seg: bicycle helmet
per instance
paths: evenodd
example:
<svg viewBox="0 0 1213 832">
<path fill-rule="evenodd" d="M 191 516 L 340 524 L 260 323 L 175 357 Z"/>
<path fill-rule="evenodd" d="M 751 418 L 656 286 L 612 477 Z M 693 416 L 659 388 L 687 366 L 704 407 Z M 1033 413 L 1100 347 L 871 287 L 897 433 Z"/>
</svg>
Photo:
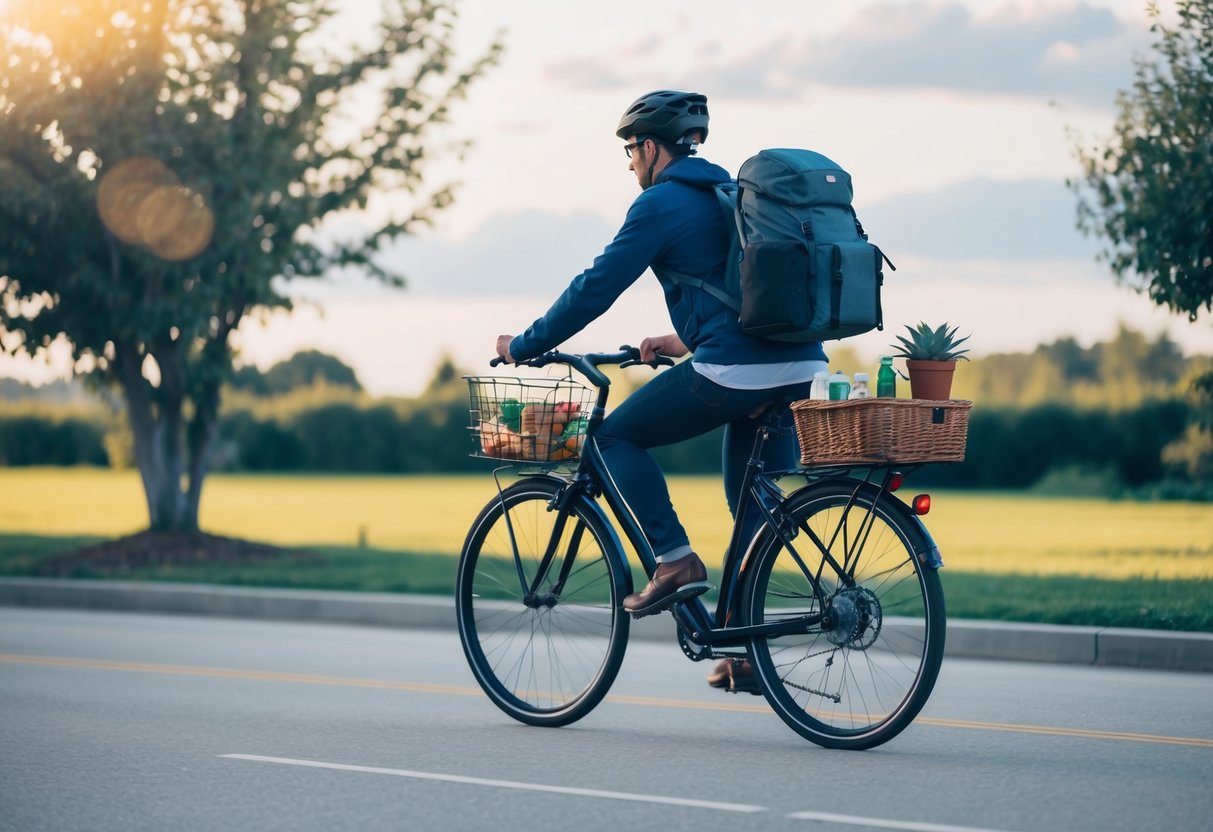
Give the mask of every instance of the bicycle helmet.
<svg viewBox="0 0 1213 832">
<path fill-rule="evenodd" d="M 658 90 L 643 95 L 629 106 L 620 120 L 617 131 L 617 137 L 625 139 L 631 135 L 652 137 L 668 144 L 691 144 L 691 140 L 684 140 L 688 133 L 696 130 L 701 131 L 701 141 L 706 141 L 709 117 L 706 96 L 698 93 L 672 90 Z"/>
</svg>

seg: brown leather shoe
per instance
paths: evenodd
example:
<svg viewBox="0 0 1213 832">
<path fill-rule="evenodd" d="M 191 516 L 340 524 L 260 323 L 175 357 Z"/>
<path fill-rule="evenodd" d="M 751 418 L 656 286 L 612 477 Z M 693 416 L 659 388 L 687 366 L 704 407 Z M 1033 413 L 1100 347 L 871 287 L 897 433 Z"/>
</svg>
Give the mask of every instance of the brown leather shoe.
<svg viewBox="0 0 1213 832">
<path fill-rule="evenodd" d="M 650 582 L 643 591 L 626 596 L 623 602 L 623 608 L 637 619 L 667 610 L 677 602 L 691 598 L 710 589 L 705 564 L 693 553 L 670 564 L 659 564 Z"/>
<path fill-rule="evenodd" d="M 724 659 L 716 665 L 712 672 L 707 677 L 708 684 L 712 687 L 726 690 L 733 693 L 747 692 L 756 695 L 761 695 L 761 690 L 758 685 L 752 664 L 747 659 Z"/>
</svg>

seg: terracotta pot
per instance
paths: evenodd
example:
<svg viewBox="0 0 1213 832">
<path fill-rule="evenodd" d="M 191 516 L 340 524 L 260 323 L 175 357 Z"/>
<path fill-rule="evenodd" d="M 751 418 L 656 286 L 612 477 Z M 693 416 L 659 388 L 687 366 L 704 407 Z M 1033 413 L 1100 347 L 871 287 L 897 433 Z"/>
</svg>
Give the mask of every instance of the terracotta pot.
<svg viewBox="0 0 1213 832">
<path fill-rule="evenodd" d="M 945 401 L 950 399 L 950 392 L 956 361 L 906 360 L 906 366 L 909 374 L 912 398 L 916 399 Z"/>
</svg>

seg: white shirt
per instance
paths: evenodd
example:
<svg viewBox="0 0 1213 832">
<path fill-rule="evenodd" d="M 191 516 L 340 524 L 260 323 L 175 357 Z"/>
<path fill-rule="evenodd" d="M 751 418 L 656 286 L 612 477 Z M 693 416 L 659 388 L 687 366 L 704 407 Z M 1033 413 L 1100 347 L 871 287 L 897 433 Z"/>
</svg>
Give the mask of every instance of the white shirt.
<svg viewBox="0 0 1213 832">
<path fill-rule="evenodd" d="M 806 360 L 799 361 L 757 364 L 724 365 L 693 362 L 693 368 L 704 377 L 723 387 L 748 390 L 774 388 L 795 384 L 811 382 L 816 372 L 828 372 L 828 363 L 824 361 Z"/>
</svg>

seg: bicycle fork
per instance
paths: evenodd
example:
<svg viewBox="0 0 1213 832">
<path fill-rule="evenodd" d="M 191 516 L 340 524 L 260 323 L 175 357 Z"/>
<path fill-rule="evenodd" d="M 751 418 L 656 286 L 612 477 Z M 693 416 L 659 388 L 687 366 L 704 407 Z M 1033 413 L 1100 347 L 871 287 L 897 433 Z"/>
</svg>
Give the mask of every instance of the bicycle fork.
<svg viewBox="0 0 1213 832">
<path fill-rule="evenodd" d="M 575 490 L 571 485 L 560 489 L 549 506 L 549 511 L 555 511 L 556 515 L 551 532 L 533 579 L 528 583 L 525 574 L 522 557 L 498 475 L 501 468 L 493 473 L 501 506 L 523 602 L 527 607 L 536 608 L 541 606 L 554 607 L 558 602 L 571 572 L 585 529 L 585 524 L 580 521 L 576 522 L 570 535 L 557 578 L 548 591 L 539 592 L 548 576 L 560 545 L 571 512 L 568 507 L 572 500 Z"/>
</svg>

